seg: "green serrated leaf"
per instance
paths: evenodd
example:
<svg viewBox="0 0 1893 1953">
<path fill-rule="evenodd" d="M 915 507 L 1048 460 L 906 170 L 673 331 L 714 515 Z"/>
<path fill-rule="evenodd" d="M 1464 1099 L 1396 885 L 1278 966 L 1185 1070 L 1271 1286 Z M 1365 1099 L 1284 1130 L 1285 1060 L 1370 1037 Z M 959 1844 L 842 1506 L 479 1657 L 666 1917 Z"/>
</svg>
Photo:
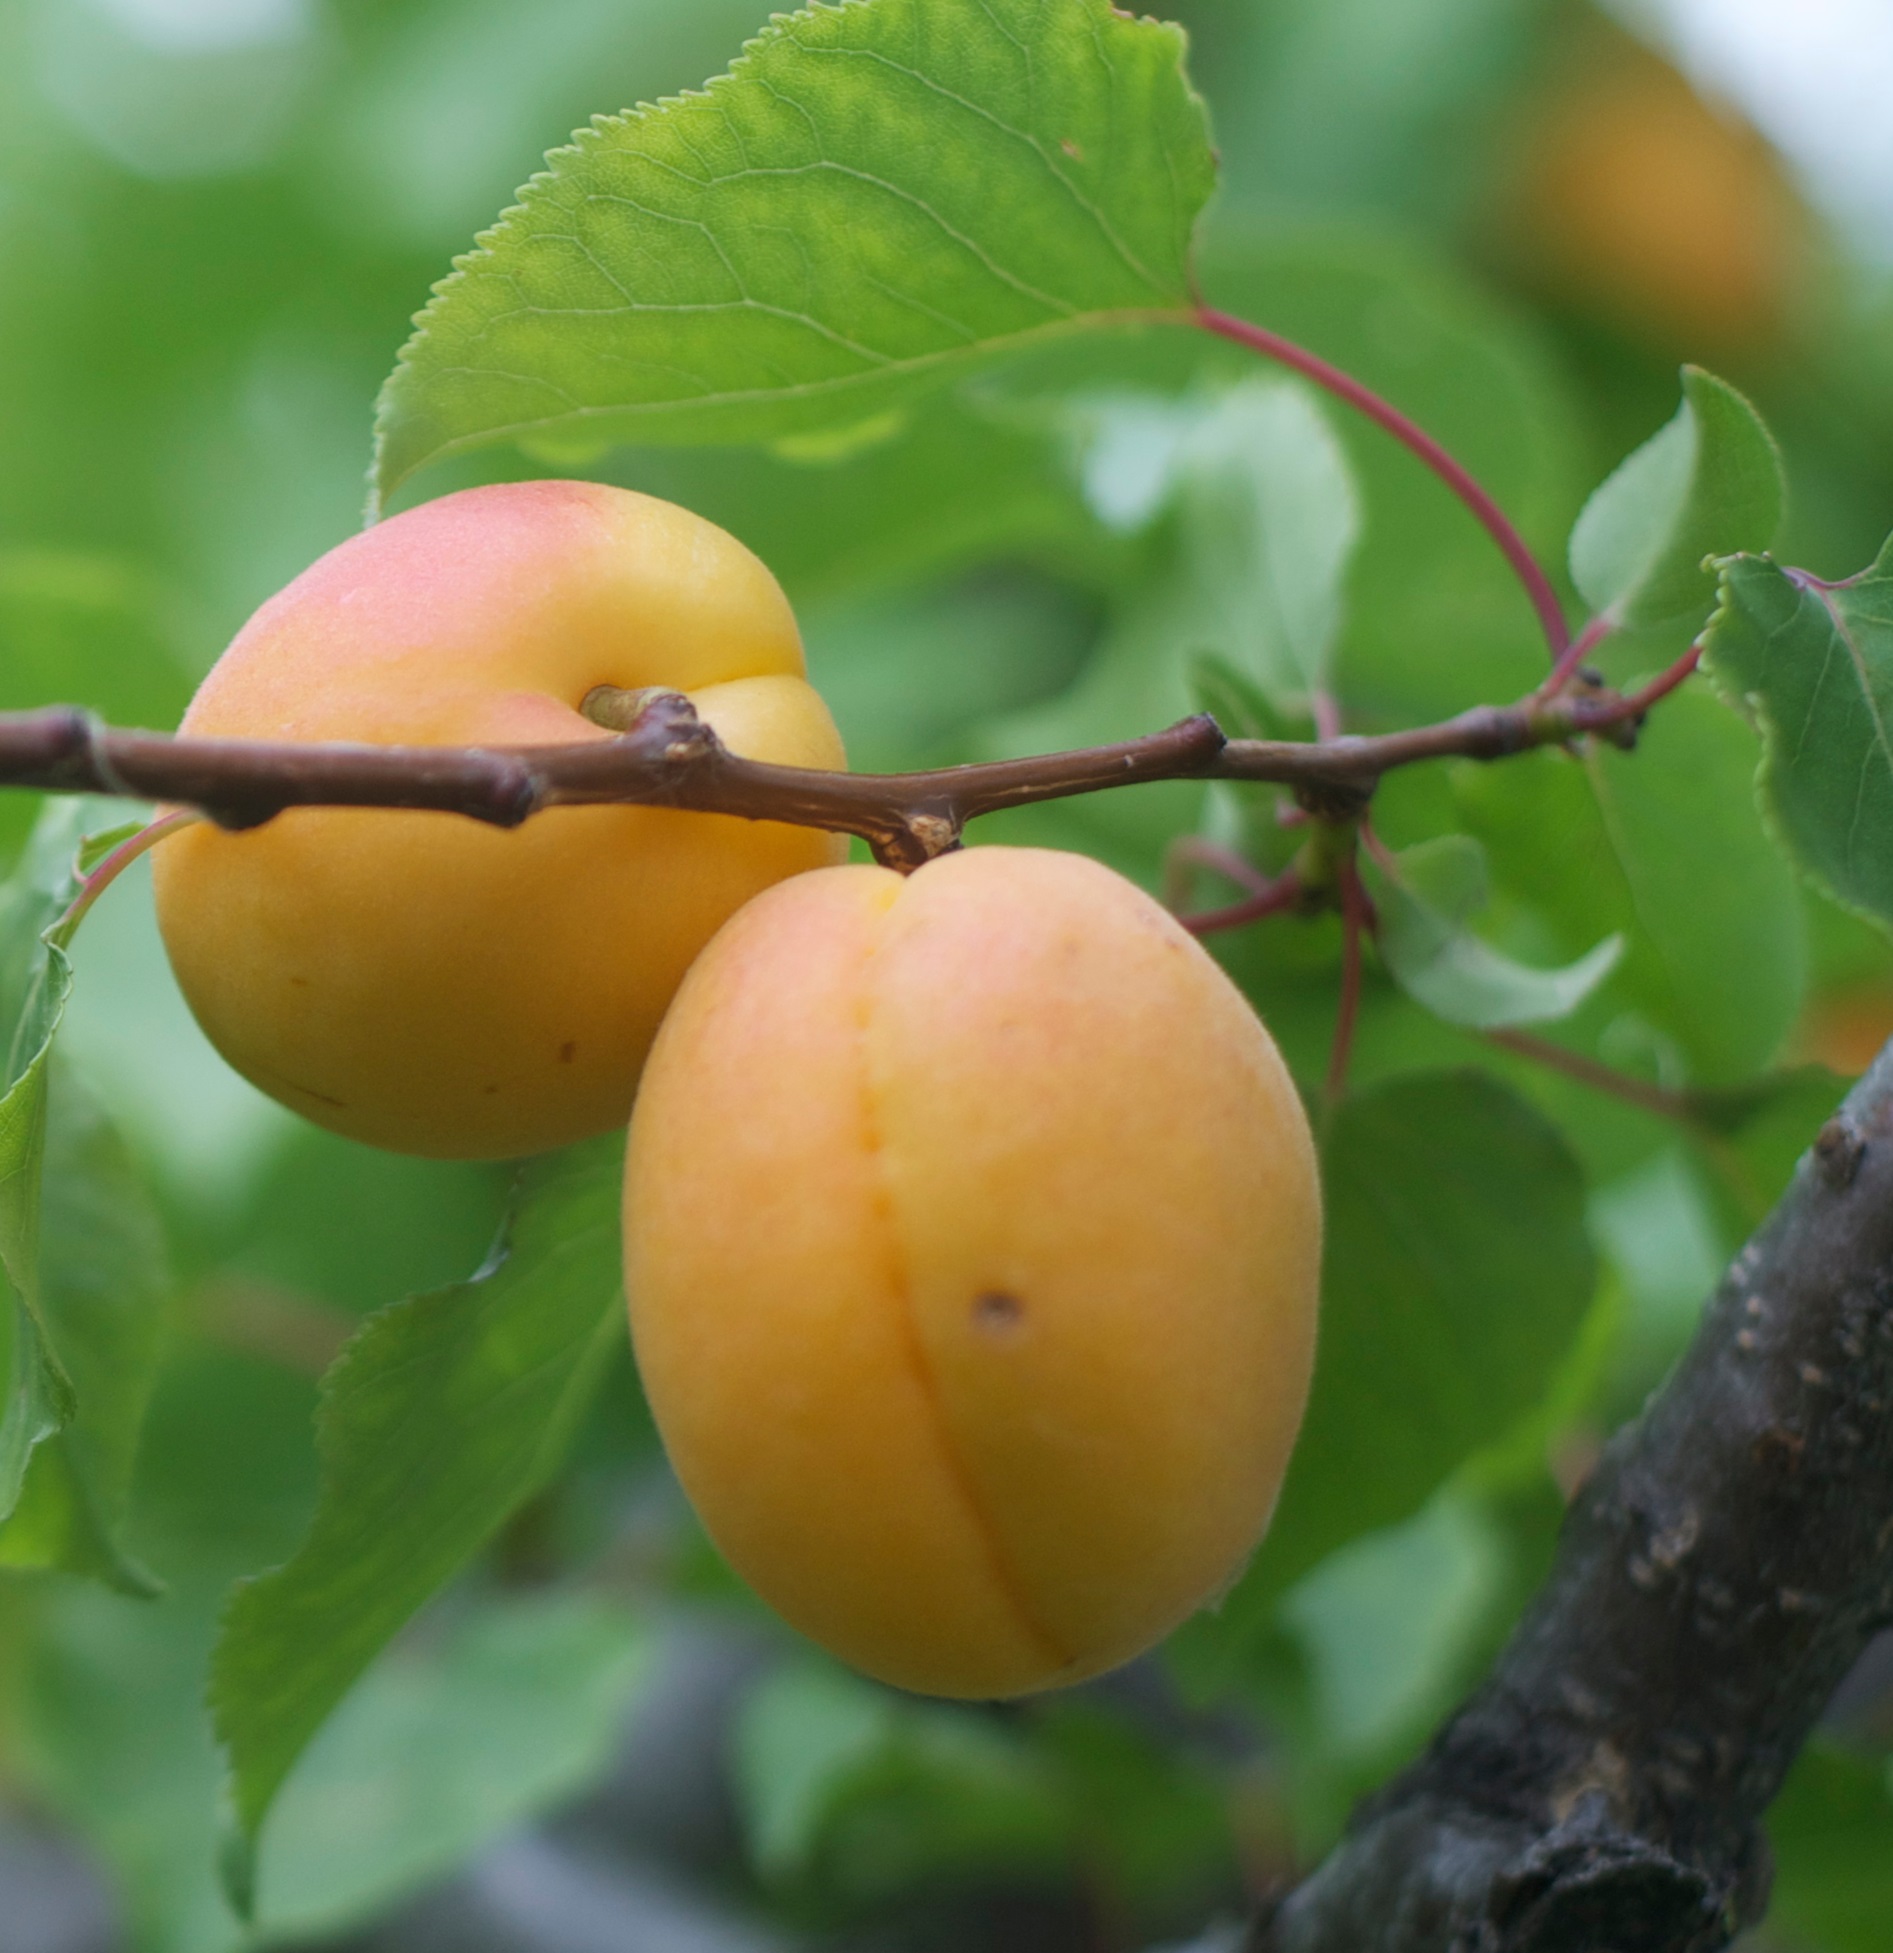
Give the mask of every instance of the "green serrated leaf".
<svg viewBox="0 0 1893 1953">
<path fill-rule="evenodd" d="M 595 122 L 562 151 L 436 292 L 382 397 L 375 482 L 382 497 L 428 461 L 491 441 L 573 434 L 614 441 L 770 440 L 869 421 L 993 353 L 1125 313 L 1182 313 L 1189 303 L 1188 243 L 1215 173 L 1203 108 L 1184 77 L 1181 30 L 1118 13 L 1103 0 L 850 0 L 778 18 L 705 91 Z"/>
<path fill-rule="evenodd" d="M 54 1043 L 73 984 L 67 952 L 80 873 L 137 826 L 87 838 L 85 802 L 67 801 L 47 809 L 17 874 L 0 894 L 0 1023 L 11 1043 L 0 1106 L 0 1290 L 7 1317 L 8 1394 L 0 1420 L 0 1567 L 60 1569 L 99 1576 L 127 1593 L 150 1595 L 158 1583 L 120 1544 L 134 1449 L 158 1355 L 166 1295 L 161 1230 L 122 1141 L 75 1077 L 54 1072 Z"/>
<path fill-rule="evenodd" d="M 1785 493 L 1779 452 L 1764 422 L 1741 394 L 1700 368 L 1683 369 L 1683 401 L 1675 418 L 1617 469 L 1589 499 L 1572 533 L 1570 552 L 1572 579 L 1593 610 L 1624 626 L 1645 626 L 1708 613 L 1714 594 L 1714 572 L 1706 558 L 1768 548 L 1780 524 Z"/>
<path fill-rule="evenodd" d="M 1391 874 L 1370 859 L 1363 866 L 1379 920 L 1378 942 L 1389 971 L 1407 994 L 1445 1021 L 1481 1029 L 1554 1021 L 1569 1016 L 1595 991 L 1619 961 L 1625 944 L 1621 935 L 1608 936 L 1579 960 L 1558 969 L 1534 968 L 1505 955 L 1474 935 L 1468 923 L 1487 903 L 1486 851 L 1469 835 L 1447 835 L 1402 851 Z"/>
<path fill-rule="evenodd" d="M 57 927 L 78 889 L 73 863 L 82 838 L 82 805 L 65 801 L 44 813 L 18 871 L 0 895 L 0 1033 L 8 1044 L 0 1101 L 0 1344 L 7 1362 L 6 1399 L 0 1410 L 0 1522 L 10 1518 L 19 1504 L 33 1452 L 72 1419 L 74 1395 L 48 1332 L 40 1281 L 40 1235 L 52 1047 L 71 989 L 71 970 Z"/>
<path fill-rule="evenodd" d="M 1722 601 L 1705 639 L 1705 663 L 1719 687 L 1757 726 L 1764 744 L 1758 783 L 1763 808 L 1780 843 L 1802 872 L 1839 902 L 1893 929 L 1893 540 L 1872 566 L 1851 580 L 1832 584 L 1747 554 L 1720 563 Z"/>
<path fill-rule="evenodd" d="M 1622 972 L 1626 988 L 1687 1054 L 1694 1083 L 1716 1084 L 1747 1078 L 1774 1059 L 1798 1015 L 1806 986 L 1805 928 L 1793 875 L 1764 832 L 1748 782 L 1754 764 L 1751 738 L 1706 691 L 1690 691 L 1663 701 L 1639 736 L 1638 750 L 1630 755 L 1594 742 L 1583 765 L 1635 919 Z"/>
<path fill-rule="evenodd" d="M 0 1304 L 6 1319 L 7 1398 L 0 1416 L 0 1566 L 59 1569 L 98 1576 L 128 1594 L 151 1595 L 159 1585 L 120 1542 L 133 1454 L 158 1356 L 166 1291 L 161 1229 L 123 1143 L 75 1077 L 54 1072 L 54 1044 L 73 985 L 69 956 L 82 874 L 143 825 L 135 822 L 88 836 L 89 803 L 72 798 L 47 808 L 16 874 L 0 893 L 0 1029 L 9 1046 L 0 1107 Z"/>
<path fill-rule="evenodd" d="M 1256 1561 L 1217 1614 L 1184 1631 L 1197 1643 L 1188 1665 L 1212 1673 L 1265 1625 L 1280 1594 L 1346 1542 L 1410 1517 L 1463 1462 L 1501 1439 L 1547 1394 L 1585 1320 L 1597 1284 L 1580 1169 L 1555 1127 L 1486 1072 L 1408 1073 L 1345 1102 L 1322 1148 L 1327 1245 L 1319 1352 L 1310 1406 L 1276 1516 Z"/>
<path fill-rule="evenodd" d="M 1618 1009 L 1615 1019 L 1600 1010 L 1588 1033 L 1630 1038 L 1633 1015 L 1666 1051 L 1663 1074 L 1674 1085 L 1724 1085 L 1747 1081 L 1772 1062 L 1798 1018 L 1808 974 L 1802 902 L 1793 871 L 1769 837 L 1754 801 L 1754 735 L 1707 691 L 1690 685 L 1662 702 L 1643 727 L 1635 753 L 1598 746 L 1577 761 L 1560 752 L 1525 755 L 1495 767 L 1462 766 L 1451 773 L 1456 817 L 1486 845 L 1504 901 L 1543 927 L 1548 955 L 1575 958 L 1609 932 L 1624 936 L 1626 953 L 1600 996 Z M 1594 1045 L 1597 1055 L 1641 1070 L 1658 1046 L 1640 1033 L 1635 1057 L 1627 1046 Z"/>
<path fill-rule="evenodd" d="M 525 1167 L 502 1252 L 474 1281 L 396 1303 L 367 1321 L 327 1379 L 317 1422 L 323 1486 L 308 1536 L 288 1564 L 234 1589 L 212 1666 L 210 1704 L 229 1762 L 234 1831 L 224 1867 L 234 1901 L 248 1907 L 257 1837 L 273 1799 L 301 1752 L 377 1651 L 553 1472 L 623 1330 L 619 1252 L 620 1140 L 573 1148 Z"/>
<path fill-rule="evenodd" d="M 288 1782 L 259 1910 L 270 1941 L 325 1938 L 441 1875 L 497 1834 L 590 1786 L 606 1769 L 620 1738 L 628 1702 L 652 1671 L 651 1629 L 616 1598 L 552 1592 L 483 1603 L 411 1646 L 400 1644 L 375 1666 L 311 1745 Z"/>
<path fill-rule="evenodd" d="M 162 1224 L 121 1137 L 77 1076 L 61 1070 L 52 1090 L 42 1200 L 38 1278 L 42 1319 L 75 1398 L 71 1418 L 31 1453 L 18 1506 L 0 1529 L 0 1566 L 55 1569 L 94 1575 L 129 1595 L 154 1596 L 161 1584 L 121 1543 L 135 1452 L 161 1352 L 168 1290 Z"/>
</svg>

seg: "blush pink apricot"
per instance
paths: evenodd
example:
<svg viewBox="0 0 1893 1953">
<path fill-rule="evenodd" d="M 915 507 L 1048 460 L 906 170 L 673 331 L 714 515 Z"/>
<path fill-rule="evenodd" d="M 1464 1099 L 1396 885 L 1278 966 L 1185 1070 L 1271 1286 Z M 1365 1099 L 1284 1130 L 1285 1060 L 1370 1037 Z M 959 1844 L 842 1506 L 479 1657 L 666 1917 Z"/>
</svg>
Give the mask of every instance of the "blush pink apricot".
<svg viewBox="0 0 1893 1953">
<path fill-rule="evenodd" d="M 460 1158 L 537 1152 L 623 1123 L 660 1016 L 696 952 L 741 904 L 781 878 L 840 859 L 838 842 L 813 830 L 644 807 L 553 809 L 508 832 L 450 814 L 298 809 L 246 834 L 186 828 L 154 855 L 160 924 L 181 989 L 213 1044 L 252 1082 L 321 1125 L 392 1150 Z M 341 544 L 259 610 L 209 674 L 182 723 L 185 733 L 277 740 L 470 745 L 560 744 L 609 738 L 577 709 L 594 685 L 680 689 L 734 751 L 783 763 L 836 768 L 844 762 L 832 721 L 807 681 L 795 619 L 772 575 L 732 537 L 683 508 L 591 482 L 535 482 L 471 489 L 412 509 Z"/>
</svg>

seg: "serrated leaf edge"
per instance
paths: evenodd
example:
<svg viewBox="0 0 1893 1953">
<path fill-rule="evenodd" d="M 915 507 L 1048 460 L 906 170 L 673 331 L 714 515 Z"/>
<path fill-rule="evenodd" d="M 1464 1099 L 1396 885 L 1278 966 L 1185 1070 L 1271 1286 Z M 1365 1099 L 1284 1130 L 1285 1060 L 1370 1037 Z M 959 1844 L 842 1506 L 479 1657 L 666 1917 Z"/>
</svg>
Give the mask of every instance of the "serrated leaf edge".
<svg viewBox="0 0 1893 1953">
<path fill-rule="evenodd" d="M 1790 583 L 1797 580 L 1767 552 L 1743 552 L 1710 559 L 1718 574 L 1718 603 L 1701 636 L 1703 651 L 1702 666 L 1717 696 L 1756 730 L 1761 748 L 1751 788 L 1765 832 L 1796 874 L 1842 912 L 1857 917 L 1884 934 L 1893 935 L 1893 921 L 1843 894 L 1826 875 L 1804 859 L 1778 819 L 1772 787 L 1777 757 L 1785 736 L 1761 693 L 1743 693 L 1721 668 L 1715 656 L 1716 633 L 1725 618 L 1735 615 L 1729 571 L 1742 564 L 1765 564 Z M 1851 588 L 1869 579 L 1893 558 L 1893 537 L 1874 562 L 1851 577 L 1820 586 L 1822 590 Z M 1893 768 L 1893 745 L 1889 745 L 1889 766 Z M 1806 595 L 1810 586 L 1796 583 Z"/>
<path fill-rule="evenodd" d="M 724 86 L 742 79 L 746 64 L 798 22 L 822 15 L 870 9 L 876 0 L 813 0 L 805 8 L 771 14 L 762 28 L 741 46 L 728 68 L 703 84 L 620 110 L 595 114 L 564 143 L 554 147 L 490 225 L 476 234 L 472 247 L 452 257 L 449 271 L 431 285 L 429 299 L 409 320 L 412 328 L 377 396 L 364 521 L 370 525 L 381 519 L 390 496 L 424 467 L 477 448 L 530 435 L 536 430 L 637 414 L 637 407 L 578 408 L 486 428 L 439 445 L 426 458 L 388 479 L 382 465 L 388 442 L 391 392 L 412 364 L 439 309 L 493 251 L 515 220 L 529 213 L 535 197 L 555 182 L 561 164 L 614 132 L 692 104 L 711 101 Z M 701 396 L 690 404 L 709 408 L 754 399 L 837 398 L 884 380 L 891 372 L 920 375 L 943 366 L 965 371 L 1003 354 L 1085 332 L 1115 322 L 1186 320 L 1189 313 L 1154 307 L 1147 311 L 1076 313 L 1066 319 L 993 340 L 973 351 L 950 349 L 869 372 L 791 387 Z M 1208 104 L 1190 80 L 1187 62 L 1189 38 L 1181 24 L 1120 9 L 1106 0 L 1079 0 L 1110 17 L 1166 34 L 1175 45 L 1179 81 L 1203 116 L 1206 140 L 1210 132 Z M 1188 283 L 1195 294 L 1193 237 Z"/>
</svg>

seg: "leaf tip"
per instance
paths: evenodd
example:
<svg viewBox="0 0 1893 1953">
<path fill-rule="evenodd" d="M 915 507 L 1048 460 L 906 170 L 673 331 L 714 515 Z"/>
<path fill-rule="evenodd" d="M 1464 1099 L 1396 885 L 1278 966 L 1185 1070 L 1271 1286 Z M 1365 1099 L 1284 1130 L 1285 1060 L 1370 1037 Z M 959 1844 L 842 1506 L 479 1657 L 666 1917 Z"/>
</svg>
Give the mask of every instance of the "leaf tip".
<svg viewBox="0 0 1893 1953">
<path fill-rule="evenodd" d="M 245 1926 L 253 1925 L 256 1915 L 257 1852 L 255 1838 L 239 1819 L 226 1794 L 225 1806 L 220 1816 L 217 1861 L 220 1884 L 230 1909 Z"/>
</svg>

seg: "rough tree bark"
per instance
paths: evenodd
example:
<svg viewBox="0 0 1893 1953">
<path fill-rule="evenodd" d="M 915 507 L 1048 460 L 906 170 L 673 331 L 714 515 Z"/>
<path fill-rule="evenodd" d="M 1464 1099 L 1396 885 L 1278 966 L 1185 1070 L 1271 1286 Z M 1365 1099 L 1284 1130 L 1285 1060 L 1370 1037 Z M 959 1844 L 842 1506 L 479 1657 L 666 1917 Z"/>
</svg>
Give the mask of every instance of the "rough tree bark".
<svg viewBox="0 0 1893 1953">
<path fill-rule="evenodd" d="M 1712 1953 L 1763 1913 L 1772 1871 L 1760 1819 L 1815 1721 L 1869 1638 L 1893 1615 L 1893 1049 L 1890 1044 L 1807 1154 L 1779 1207 L 1729 1268 L 1691 1350 L 1639 1418 L 1618 1433 L 1567 1517 L 1554 1569 L 1490 1675 L 1414 1766 L 1366 1803 L 1327 1863 L 1252 1928 L 1249 1953 Z"/>
</svg>

